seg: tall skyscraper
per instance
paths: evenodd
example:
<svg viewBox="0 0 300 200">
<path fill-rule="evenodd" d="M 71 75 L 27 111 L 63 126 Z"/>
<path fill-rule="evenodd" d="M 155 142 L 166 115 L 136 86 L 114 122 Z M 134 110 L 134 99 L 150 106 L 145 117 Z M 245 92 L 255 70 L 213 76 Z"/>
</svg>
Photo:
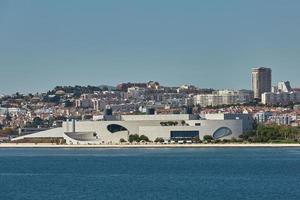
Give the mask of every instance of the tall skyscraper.
<svg viewBox="0 0 300 200">
<path fill-rule="evenodd" d="M 261 98 L 262 93 L 269 92 L 271 92 L 272 84 L 272 71 L 270 68 L 266 68 L 263 67 L 259 68 L 253 68 L 252 71 L 252 88 L 254 92 L 254 98 L 258 99 L 262 99 Z"/>
</svg>

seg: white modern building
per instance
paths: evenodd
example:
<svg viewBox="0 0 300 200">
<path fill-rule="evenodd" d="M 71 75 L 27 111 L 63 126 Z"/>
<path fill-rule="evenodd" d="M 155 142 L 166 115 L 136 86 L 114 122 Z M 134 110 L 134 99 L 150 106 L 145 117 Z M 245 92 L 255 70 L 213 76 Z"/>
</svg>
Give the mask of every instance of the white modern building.
<svg viewBox="0 0 300 200">
<path fill-rule="evenodd" d="M 292 92 L 293 90 L 289 81 L 280 81 L 282 82 L 277 82 L 279 83 L 275 86 L 272 86 L 272 88 L 271 92 L 273 93 L 284 92 Z"/>
<path fill-rule="evenodd" d="M 146 90 L 145 88 L 137 87 L 131 87 L 127 89 L 128 97 L 137 98 L 141 97 L 140 96 L 145 94 Z"/>
<path fill-rule="evenodd" d="M 262 111 L 260 112 L 259 112 L 254 115 L 254 119 L 259 123 L 264 123 L 268 121 L 269 119 L 273 114 L 270 112 L 266 112 Z"/>
<path fill-rule="evenodd" d="M 194 96 L 194 103 L 195 105 L 199 105 L 203 107 L 209 106 L 226 105 L 245 103 L 249 102 L 253 100 L 253 92 L 248 90 L 241 90 L 237 91 L 233 90 L 219 90 L 214 92 L 212 93 L 214 94 L 201 94 Z"/>
<path fill-rule="evenodd" d="M 223 113 L 218 113 L 216 114 L 205 114 L 205 119 L 208 120 L 242 120 L 243 126 L 243 132 L 245 132 L 253 130 L 253 125 L 254 121 L 253 117 L 249 114 L 241 114 Z"/>
<path fill-rule="evenodd" d="M 269 122 L 278 124 L 279 125 L 291 125 L 292 121 L 294 120 L 292 116 L 288 115 L 273 115 L 275 116 L 271 116 L 269 119 Z"/>
<path fill-rule="evenodd" d="M 215 139 L 230 139 L 234 137 L 237 138 L 246 130 L 251 127 L 252 120 L 251 116 L 247 114 L 229 115 L 220 114 L 212 115 L 207 115 L 206 118 L 202 118 L 198 115 L 180 114 L 174 114 L 172 115 L 123 115 L 115 118 L 119 120 L 101 121 L 80 121 L 64 122 L 62 127 L 48 130 L 28 135 L 24 135 L 12 140 L 16 141 L 24 139 L 47 138 L 64 138 L 68 144 L 106 144 L 119 143 L 120 139 L 128 140 L 129 135 L 133 135 L 135 134 L 147 136 L 152 142 L 157 138 L 162 138 L 165 140 L 190 140 L 196 137 L 202 139 L 206 135 L 210 135 Z"/>
<path fill-rule="evenodd" d="M 276 104 L 283 105 L 287 105 L 291 103 L 300 103 L 300 92 L 294 91 L 293 90 L 289 81 L 280 81 L 277 86 L 273 86 L 272 91 L 273 92 L 268 92 L 262 93 L 261 98 L 263 104 L 268 105 L 278 105 Z"/>
<path fill-rule="evenodd" d="M 277 88 L 279 93 L 280 92 L 292 92 L 292 88 L 289 81 L 283 81 L 279 82 Z"/>
<path fill-rule="evenodd" d="M 101 108 L 101 100 L 94 98 L 90 95 L 86 94 L 85 94 L 83 95 L 82 95 L 80 99 L 76 99 L 75 102 L 75 107 L 78 108 L 91 108 L 97 111 L 99 111 Z"/>
<path fill-rule="evenodd" d="M 300 103 L 300 92 L 278 92 L 276 93 L 268 92 L 262 94 L 262 103 L 266 105 L 276 105 L 278 104 L 283 105 L 287 105 L 291 103 Z"/>
</svg>

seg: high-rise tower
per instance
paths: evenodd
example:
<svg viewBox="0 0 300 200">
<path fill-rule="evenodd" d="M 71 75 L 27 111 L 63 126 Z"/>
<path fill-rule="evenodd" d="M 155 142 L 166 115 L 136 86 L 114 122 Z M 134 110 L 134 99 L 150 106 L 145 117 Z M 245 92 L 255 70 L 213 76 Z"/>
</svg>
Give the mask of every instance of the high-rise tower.
<svg viewBox="0 0 300 200">
<path fill-rule="evenodd" d="M 262 93 L 269 92 L 271 92 L 272 84 L 272 71 L 270 68 L 266 68 L 263 67 L 259 68 L 253 68 L 252 71 L 252 88 L 254 92 L 254 98 L 258 99 L 262 99 L 261 98 Z"/>
</svg>

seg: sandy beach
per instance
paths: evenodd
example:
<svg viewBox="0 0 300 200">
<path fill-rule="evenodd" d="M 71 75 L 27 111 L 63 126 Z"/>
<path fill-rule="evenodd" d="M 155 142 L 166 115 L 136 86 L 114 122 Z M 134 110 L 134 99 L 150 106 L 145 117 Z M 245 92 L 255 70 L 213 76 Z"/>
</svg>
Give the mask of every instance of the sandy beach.
<svg viewBox="0 0 300 200">
<path fill-rule="evenodd" d="M 66 145 L 48 144 L 42 143 L 38 144 L 28 143 L 18 143 L 20 144 L 12 143 L 0 143 L 0 148 L 272 148 L 291 147 L 300 148 L 300 144 L 272 144 L 268 143 L 264 144 L 263 143 L 259 144 L 129 144 L 113 144 L 109 145 L 105 144 L 101 145 Z"/>
</svg>

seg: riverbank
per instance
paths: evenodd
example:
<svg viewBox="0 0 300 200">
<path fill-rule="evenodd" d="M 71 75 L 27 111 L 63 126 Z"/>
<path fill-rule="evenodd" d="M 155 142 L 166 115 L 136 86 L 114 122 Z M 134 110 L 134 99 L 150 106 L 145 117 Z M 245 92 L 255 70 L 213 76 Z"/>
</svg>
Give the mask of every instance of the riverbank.
<svg viewBox="0 0 300 200">
<path fill-rule="evenodd" d="M 264 144 L 263 143 L 257 144 L 259 143 L 247 144 L 238 144 L 234 143 L 228 144 L 129 144 L 123 144 L 101 145 L 66 145 L 48 144 L 42 143 L 38 144 L 28 143 L 0 143 L 0 148 L 270 148 L 293 147 L 300 148 L 300 144 L 272 144 L 268 143 Z"/>
</svg>

